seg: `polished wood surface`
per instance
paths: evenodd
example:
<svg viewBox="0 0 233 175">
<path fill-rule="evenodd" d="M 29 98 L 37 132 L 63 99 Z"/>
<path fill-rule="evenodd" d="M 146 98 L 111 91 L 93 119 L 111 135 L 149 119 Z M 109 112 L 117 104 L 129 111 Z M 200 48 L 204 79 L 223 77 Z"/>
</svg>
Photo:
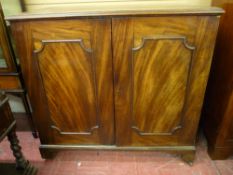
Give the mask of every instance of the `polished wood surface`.
<svg viewBox="0 0 233 175">
<path fill-rule="evenodd" d="M 233 0 L 229 0 L 227 1 L 213 1 L 225 9 L 226 12 L 223 16 L 220 22 L 220 27 L 218 35 L 213 64 L 207 90 L 207 94 L 205 98 L 205 104 L 203 112 L 204 126 L 205 133 L 208 141 L 209 146 L 209 150 L 210 156 L 214 159 L 225 159 L 233 154 L 233 89 L 233 58 L 233 30 L 232 32 L 233 24 L 232 20 L 233 12 Z"/>
<path fill-rule="evenodd" d="M 160 16 L 175 15 L 188 16 L 199 15 L 197 16 L 214 15 L 212 16 L 220 15 L 225 12 L 220 8 L 212 7 L 187 8 L 186 6 L 186 8 L 182 6 L 176 7 L 178 6 L 170 6 L 173 7 L 169 9 L 168 7 L 164 8 L 157 8 L 153 6 L 151 6 L 147 4 L 148 8 L 143 9 L 140 4 L 137 9 L 133 4 L 130 9 L 126 9 L 113 6 L 116 9 L 113 9 L 108 7 L 103 10 L 99 10 L 94 6 L 92 6 L 92 10 L 85 9 L 85 8 L 79 10 L 78 11 L 76 7 L 73 11 L 69 12 L 66 12 L 59 8 L 57 8 L 58 12 L 47 12 L 35 13 L 31 12 L 21 13 L 17 15 L 6 16 L 8 17 L 4 18 L 9 21 L 27 20 L 32 19 L 43 19 L 41 18 L 47 19 L 75 17 L 82 17 L 109 16 L 142 16 Z"/>
<path fill-rule="evenodd" d="M 2 75 L 0 77 L 0 88 L 1 90 L 5 90 L 9 91 L 11 90 L 22 89 L 21 83 L 19 79 L 20 78 L 16 76 Z"/>
<path fill-rule="evenodd" d="M 200 111 L 207 81 L 218 23 L 217 17 L 194 17 L 167 17 L 145 18 L 119 18 L 113 19 L 113 46 L 115 96 L 116 125 L 122 127 L 116 127 L 116 137 L 118 145 L 131 146 L 184 145 L 193 145 L 199 120 Z M 208 30 L 212 31 L 206 32 Z"/>
<path fill-rule="evenodd" d="M 22 58 L 27 58 L 21 60 L 23 72 L 25 78 L 26 84 L 29 88 L 29 95 L 32 101 L 35 114 L 38 125 L 38 129 L 42 136 L 47 141 L 41 141 L 46 143 L 61 144 L 112 144 L 114 139 L 113 128 L 113 91 L 112 70 L 111 47 L 111 24 L 109 19 L 81 19 L 79 20 L 41 21 L 28 23 L 14 23 L 12 28 L 17 30 L 16 36 L 20 32 L 22 36 L 16 37 L 18 44 L 23 41 L 24 44 L 23 48 L 27 48 L 28 50 L 19 49 Z M 33 51 L 34 55 L 30 55 L 31 51 Z M 42 124 L 46 122 L 46 127 Z M 40 97 L 37 96 L 39 91 Z"/>
<path fill-rule="evenodd" d="M 184 14 L 150 15 L 91 17 L 63 18 L 66 16 L 50 18 L 12 20 L 11 25 L 17 44 L 18 52 L 21 59 L 22 71 L 32 104 L 34 114 L 40 135 L 41 144 L 40 148 L 43 157 L 48 157 L 61 149 L 75 149 L 79 148 L 94 149 L 131 149 L 136 150 L 145 149 L 164 150 L 181 154 L 183 159 L 189 162 L 194 160 L 196 133 L 199 121 L 199 117 L 212 58 L 213 51 L 218 25 L 219 18 L 213 10 L 212 13 L 195 15 L 191 13 Z"/>
</svg>

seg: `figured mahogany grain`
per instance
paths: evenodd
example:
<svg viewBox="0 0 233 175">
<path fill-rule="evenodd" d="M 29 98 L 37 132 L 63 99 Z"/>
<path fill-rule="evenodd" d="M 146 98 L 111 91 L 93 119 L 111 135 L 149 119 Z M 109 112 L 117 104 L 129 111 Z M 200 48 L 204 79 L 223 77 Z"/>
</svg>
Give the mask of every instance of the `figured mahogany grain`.
<svg viewBox="0 0 233 175">
<path fill-rule="evenodd" d="M 45 143 L 62 144 L 112 144 L 114 139 L 113 130 L 113 92 L 111 46 L 111 31 L 110 20 L 106 19 L 82 19 L 78 20 L 65 20 L 49 21 L 47 20 L 35 22 L 24 22 L 15 24 L 14 29 L 23 35 L 24 43 L 24 47 L 30 49 L 25 52 L 21 52 L 22 57 L 28 57 L 22 60 L 23 71 L 26 81 L 27 86 L 31 87 L 29 90 L 29 94 L 32 99 L 39 130 L 45 140 L 50 139 Z M 18 36 L 18 42 L 22 42 Z"/>
<path fill-rule="evenodd" d="M 201 108 L 208 76 L 211 62 L 218 21 L 217 17 L 202 17 L 195 16 L 191 17 L 150 17 L 145 18 L 141 17 L 123 18 L 113 18 L 113 52 L 115 80 L 115 104 L 116 126 L 121 126 L 116 128 L 116 141 L 117 145 L 126 146 L 158 146 L 171 145 L 175 146 L 182 145 L 193 145 L 199 120 Z"/>
<path fill-rule="evenodd" d="M 154 12 L 154 14 L 129 16 L 73 17 L 66 19 L 58 17 L 48 17 L 32 19 L 12 19 L 12 27 L 17 43 L 18 50 L 21 57 L 22 70 L 29 93 L 42 144 L 40 148 L 43 156 L 47 157 L 61 149 L 77 148 L 96 149 L 126 149 L 163 150 L 181 154 L 184 160 L 190 162 L 194 160 L 196 134 L 206 85 L 209 72 L 219 19 L 215 13 L 194 15 L 193 13 L 166 15 Z"/>
</svg>

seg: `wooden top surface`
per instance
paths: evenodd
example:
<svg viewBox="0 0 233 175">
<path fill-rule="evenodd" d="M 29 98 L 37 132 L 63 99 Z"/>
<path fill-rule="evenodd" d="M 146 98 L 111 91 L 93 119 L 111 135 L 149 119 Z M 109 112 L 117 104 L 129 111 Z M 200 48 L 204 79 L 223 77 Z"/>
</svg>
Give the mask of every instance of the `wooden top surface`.
<svg viewBox="0 0 233 175">
<path fill-rule="evenodd" d="M 197 4 L 193 4 L 190 0 L 190 3 L 182 1 L 176 1 L 168 3 L 168 1 L 146 0 L 132 0 L 128 1 L 124 0 L 120 1 L 110 1 L 94 2 L 90 2 L 75 4 L 72 8 L 72 6 L 67 7 L 64 5 L 63 7 L 51 9 L 44 9 L 40 11 L 29 11 L 26 13 L 22 13 L 17 15 L 5 17 L 7 18 L 5 19 L 10 21 L 15 20 L 36 19 L 47 18 L 82 17 L 91 16 L 111 16 L 134 15 L 170 15 L 199 14 L 219 15 L 224 12 L 221 8 L 205 6 L 198 6 Z"/>
</svg>

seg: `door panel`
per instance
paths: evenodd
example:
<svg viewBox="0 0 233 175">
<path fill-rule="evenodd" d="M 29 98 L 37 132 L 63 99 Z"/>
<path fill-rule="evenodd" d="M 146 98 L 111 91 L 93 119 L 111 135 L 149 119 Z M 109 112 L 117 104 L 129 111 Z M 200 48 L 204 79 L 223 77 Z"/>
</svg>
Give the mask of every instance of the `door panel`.
<svg viewBox="0 0 233 175">
<path fill-rule="evenodd" d="M 143 17 L 123 19 L 124 18 L 113 18 L 113 50 L 114 68 L 115 102 L 116 128 L 116 141 L 118 145 L 125 146 L 129 146 L 184 145 L 192 145 L 193 140 L 189 139 L 194 137 L 198 125 L 199 117 L 211 59 L 212 52 L 205 46 L 213 47 L 215 36 L 208 35 L 205 31 L 210 22 L 216 28 L 217 22 L 216 18 L 210 19 L 207 17 L 193 17 Z M 204 44 L 205 51 L 199 47 L 205 36 L 207 45 Z M 197 82 L 197 74 L 201 77 Z M 193 112 L 194 108 L 197 111 Z"/>
<path fill-rule="evenodd" d="M 34 22 L 29 25 L 25 23 L 25 27 L 29 33 L 28 40 L 32 39 L 31 47 L 25 47 L 33 49 L 33 55 L 26 65 L 30 65 L 33 67 L 24 68 L 24 72 L 31 69 L 36 70 L 35 73 L 36 80 L 25 73 L 29 80 L 27 82 L 29 87 L 31 84 L 40 88 L 29 88 L 34 104 L 37 99 L 36 94 L 39 90 L 42 97 L 40 103 L 41 107 L 37 105 L 33 105 L 41 116 L 35 116 L 39 121 L 38 123 L 42 124 L 41 117 L 44 118 L 45 126 L 39 126 L 39 132 L 46 134 L 45 131 L 51 136 L 44 136 L 45 140 L 43 144 L 112 144 L 114 140 L 113 127 L 113 92 L 111 42 L 111 26 L 110 20 L 100 19 L 81 19 L 79 20 L 72 20 L 42 21 Z"/>
<path fill-rule="evenodd" d="M 44 86 L 50 112 L 50 116 L 53 123 L 52 128 L 64 133 L 70 132 L 75 133 L 91 134 L 92 130 L 99 128 L 98 117 L 98 102 L 96 96 L 96 88 L 95 66 L 93 63 L 92 51 L 85 50 L 81 47 L 79 42 L 67 41 L 62 41 L 56 40 L 56 43 L 47 43 L 42 52 L 37 51 L 37 58 Z"/>
<path fill-rule="evenodd" d="M 133 122 L 132 128 L 140 134 L 143 135 L 170 135 L 182 127 L 182 112 L 185 100 L 185 93 L 187 89 L 187 85 L 192 58 L 193 48 L 189 49 L 184 44 L 182 38 L 176 38 L 172 37 L 168 38 L 153 38 L 143 39 L 144 46 L 133 48 L 131 78 L 132 76 L 132 87 L 133 94 L 131 99 L 133 104 L 132 108 L 133 112 L 132 116 Z"/>
</svg>

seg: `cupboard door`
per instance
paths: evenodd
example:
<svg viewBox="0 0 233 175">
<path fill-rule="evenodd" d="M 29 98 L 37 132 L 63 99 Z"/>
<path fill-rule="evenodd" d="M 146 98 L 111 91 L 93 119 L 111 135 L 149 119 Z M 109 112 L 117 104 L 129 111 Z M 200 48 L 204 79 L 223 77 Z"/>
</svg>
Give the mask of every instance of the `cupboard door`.
<svg viewBox="0 0 233 175">
<path fill-rule="evenodd" d="M 17 38 L 22 65 L 23 72 L 30 97 L 32 101 L 34 113 L 37 121 L 40 137 L 43 144 L 112 144 L 114 139 L 113 130 L 113 96 L 112 65 L 111 42 L 111 24 L 110 20 L 100 18 L 96 19 L 51 20 L 40 20 L 31 22 L 27 21 L 13 24 L 14 33 Z M 25 46 L 20 46 L 21 43 L 25 43 Z M 24 52 L 24 48 L 29 49 Z"/>
<path fill-rule="evenodd" d="M 143 17 L 121 18 L 114 18 L 112 23 L 113 33 L 112 41 L 113 45 L 114 78 L 115 92 L 116 141 L 117 145 L 126 146 L 164 146 L 193 145 L 198 125 L 200 112 L 210 67 L 212 54 L 218 22 L 218 17 L 190 16 L 182 16 L 178 17 Z"/>
</svg>

